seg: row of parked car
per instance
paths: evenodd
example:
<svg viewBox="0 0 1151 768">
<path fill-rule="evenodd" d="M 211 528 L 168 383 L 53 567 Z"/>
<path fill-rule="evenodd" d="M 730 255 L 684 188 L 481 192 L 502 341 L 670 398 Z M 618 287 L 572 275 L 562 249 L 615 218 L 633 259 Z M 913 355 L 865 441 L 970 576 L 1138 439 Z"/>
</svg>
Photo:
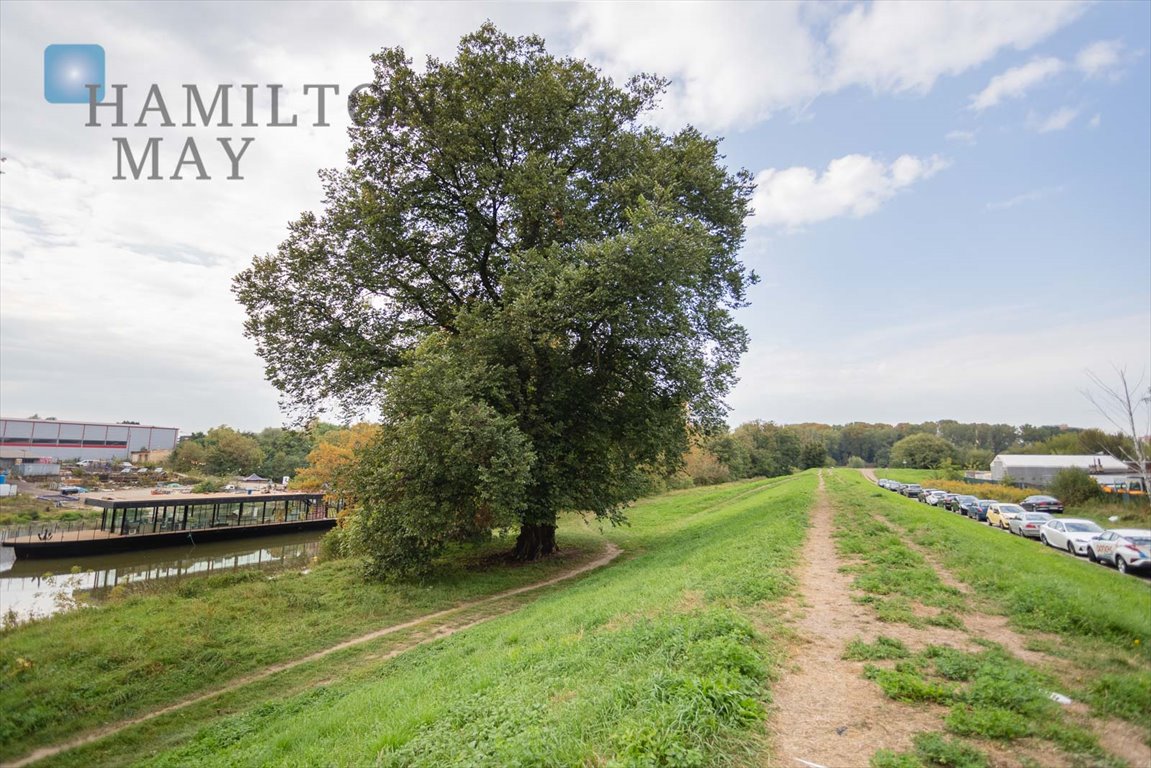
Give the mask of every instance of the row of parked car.
<svg viewBox="0 0 1151 768">
<path fill-rule="evenodd" d="M 1134 570 L 1151 569 L 1151 529 L 1104 529 L 1092 520 L 1075 518 L 1054 519 L 1054 515 L 1064 513 L 1064 506 L 1057 498 L 1044 495 L 1029 496 L 1018 504 L 1008 503 L 909 484 L 881 478 L 879 486 L 937 508 L 947 510 L 1023 537 L 1037 539 L 1044 544 L 1105 565 L 1114 565 L 1122 574 Z"/>
</svg>

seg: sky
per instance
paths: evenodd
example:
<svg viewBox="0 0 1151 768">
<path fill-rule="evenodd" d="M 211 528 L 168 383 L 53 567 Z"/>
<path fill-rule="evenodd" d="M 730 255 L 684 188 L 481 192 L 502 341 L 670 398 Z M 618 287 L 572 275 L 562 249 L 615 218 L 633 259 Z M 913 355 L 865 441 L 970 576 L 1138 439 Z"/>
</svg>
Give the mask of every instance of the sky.
<svg viewBox="0 0 1151 768">
<path fill-rule="evenodd" d="M 178 426 L 184 433 L 224 424 L 253 431 L 285 421 L 230 290 L 232 277 L 285 239 L 289 222 L 322 204 L 318 170 L 345 164 L 348 91 L 371 80 L 371 53 L 400 45 L 414 61 L 452 57 L 459 38 L 489 19 L 508 34 L 540 34 L 552 53 L 583 57 L 616 79 L 650 71 L 672 82 L 651 122 L 670 132 L 690 124 L 718 138 L 730 167 L 749 169 L 758 184 L 742 258 L 760 277 L 739 317 L 752 339 L 729 403 L 731 424 L 757 419 L 786 423 L 967 421 L 1111 427 L 1085 399 L 1089 370 L 1112 382 L 1117 367 L 1151 382 L 1151 3 L 548 3 L 78 3 L 5 1 L 0 8 L 0 336 L 0 414 Z M 126 126 L 114 127 L 115 109 L 103 106 L 91 127 L 88 104 L 49 102 L 63 70 L 45 51 L 53 45 L 99 45 L 104 51 L 105 102 L 121 83 Z M 208 105 L 219 84 L 232 84 L 231 126 L 189 126 L 184 84 L 195 84 Z M 155 136 L 160 180 L 133 179 L 123 147 L 139 158 Z M 337 84 L 320 127 L 317 92 L 306 84 Z M 242 127 L 244 83 L 253 84 L 254 126 Z M 175 125 L 167 126 L 149 97 L 154 83 Z M 279 126 L 269 126 L 273 83 L 279 92 Z M 185 146 L 190 137 L 201 156 L 203 180 Z"/>
</svg>

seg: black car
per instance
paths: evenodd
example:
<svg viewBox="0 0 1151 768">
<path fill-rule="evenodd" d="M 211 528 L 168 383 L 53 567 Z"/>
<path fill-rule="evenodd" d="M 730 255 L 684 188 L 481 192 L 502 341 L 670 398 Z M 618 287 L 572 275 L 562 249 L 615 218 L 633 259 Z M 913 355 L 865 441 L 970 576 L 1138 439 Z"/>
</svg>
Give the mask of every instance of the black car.
<svg viewBox="0 0 1151 768">
<path fill-rule="evenodd" d="M 935 506 L 938 508 L 946 509 L 950 510 L 955 498 L 956 498 L 957 494 L 948 492 L 949 493 L 944 493 Z"/>
<path fill-rule="evenodd" d="M 951 501 L 948 509 L 968 517 L 968 509 L 976 505 L 978 500 L 977 497 L 970 495 L 957 495 Z"/>
<path fill-rule="evenodd" d="M 1044 512 L 1052 514 L 1064 513 L 1064 506 L 1061 501 L 1053 497 L 1044 495 L 1032 495 L 1023 500 L 1020 504 L 1025 510 L 1030 511 Z"/>
</svg>

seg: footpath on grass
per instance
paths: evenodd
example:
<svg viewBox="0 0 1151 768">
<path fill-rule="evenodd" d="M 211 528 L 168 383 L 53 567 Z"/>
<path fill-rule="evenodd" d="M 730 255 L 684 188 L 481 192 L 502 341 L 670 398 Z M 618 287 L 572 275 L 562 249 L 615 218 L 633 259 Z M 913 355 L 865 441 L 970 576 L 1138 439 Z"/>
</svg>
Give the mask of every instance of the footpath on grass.
<svg viewBox="0 0 1151 768">
<path fill-rule="evenodd" d="M 605 566 L 621 554 L 620 548 L 608 541 L 601 555 L 572 569 L 543 580 L 492 595 L 369 632 L 299 658 L 275 664 L 257 672 L 236 679 L 224 686 L 95 730 L 55 745 L 40 748 L 13 762 L 3 763 L 4 768 L 21 768 L 49 757 L 103 739 L 132 727 L 193 706 L 298 667 L 320 661 L 334 654 L 409 630 L 420 630 L 414 638 L 390 650 L 384 658 L 390 658 L 419 645 L 437 640 L 505 614 L 520 606 L 514 604 L 491 611 L 493 604 L 508 602 L 512 598 L 551 586 Z M 469 616 L 464 622 L 452 621 L 486 607 L 482 616 Z"/>
<path fill-rule="evenodd" d="M 868 681 L 888 702 L 859 723 L 860 730 L 883 731 L 870 743 L 858 739 L 859 755 L 836 747 L 852 733 L 853 722 L 815 727 L 807 751 L 825 759 L 794 758 L 831 767 L 871 764 L 874 768 L 947 765 L 982 766 L 1151 766 L 1151 681 L 1144 650 L 1151 618 L 1151 599 L 1131 580 L 949 515 L 941 515 L 876 488 L 853 473 L 830 474 L 835 545 L 818 553 L 824 571 L 810 587 L 814 595 L 836 594 L 850 576 L 851 601 L 834 600 L 835 611 L 847 620 L 828 634 L 833 645 L 820 656 L 803 651 L 822 673 Z M 830 696 L 826 705 L 842 718 L 851 713 Z M 879 623 L 857 617 L 861 607 Z M 831 682 L 832 689 L 845 690 L 849 684 Z M 874 484 L 875 474 L 865 470 L 861 475 Z M 807 706 L 826 706 L 817 700 Z"/>
<path fill-rule="evenodd" d="M 916 711 L 888 699 L 877 686 L 862 677 L 862 664 L 842 658 L 849 643 L 855 639 L 893 633 L 893 627 L 882 625 L 869 607 L 854 601 L 850 577 L 842 571 L 845 562 L 835 546 L 833 512 L 821 474 L 799 578 L 802 615 L 797 622 L 798 646 L 781 680 L 775 685 L 769 727 L 775 753 L 764 758 L 766 766 L 794 768 L 808 764 L 830 768 L 862 768 L 878 748 L 909 748 L 914 734 L 935 726 L 934 714 Z M 920 633 L 907 626 L 894 631 L 910 640 L 921 640 Z"/>
</svg>

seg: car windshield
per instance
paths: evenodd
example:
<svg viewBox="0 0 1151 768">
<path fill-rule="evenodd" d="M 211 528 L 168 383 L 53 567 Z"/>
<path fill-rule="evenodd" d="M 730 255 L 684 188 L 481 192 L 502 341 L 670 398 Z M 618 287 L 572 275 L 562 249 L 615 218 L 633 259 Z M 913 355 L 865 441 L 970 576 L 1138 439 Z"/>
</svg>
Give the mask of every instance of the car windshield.
<svg viewBox="0 0 1151 768">
<path fill-rule="evenodd" d="M 1068 522 L 1066 525 L 1066 530 L 1070 532 L 1098 532 L 1103 530 L 1101 527 L 1094 523 L 1088 522 Z"/>
<path fill-rule="evenodd" d="M 1052 516 L 1045 513 L 1029 513 L 1024 516 L 1026 520 L 1048 520 L 1053 519 Z"/>
<path fill-rule="evenodd" d="M 975 502 L 977 497 L 965 495 L 962 495 L 957 498 L 961 501 L 966 502 Z"/>
<path fill-rule="evenodd" d="M 1023 508 L 1013 504 L 1006 504 L 1004 505 L 1000 505 L 999 509 L 1001 513 L 1016 514 L 1022 514 L 1026 511 Z"/>
<path fill-rule="evenodd" d="M 1052 502 L 1057 501 L 1055 498 L 1047 496 L 1034 496 L 1029 499 L 1029 501 L 1034 502 Z"/>
<path fill-rule="evenodd" d="M 1138 538 L 1132 537 L 1127 540 L 1132 542 L 1135 546 L 1144 547 L 1151 546 L 1151 538 L 1140 537 Z"/>
</svg>

